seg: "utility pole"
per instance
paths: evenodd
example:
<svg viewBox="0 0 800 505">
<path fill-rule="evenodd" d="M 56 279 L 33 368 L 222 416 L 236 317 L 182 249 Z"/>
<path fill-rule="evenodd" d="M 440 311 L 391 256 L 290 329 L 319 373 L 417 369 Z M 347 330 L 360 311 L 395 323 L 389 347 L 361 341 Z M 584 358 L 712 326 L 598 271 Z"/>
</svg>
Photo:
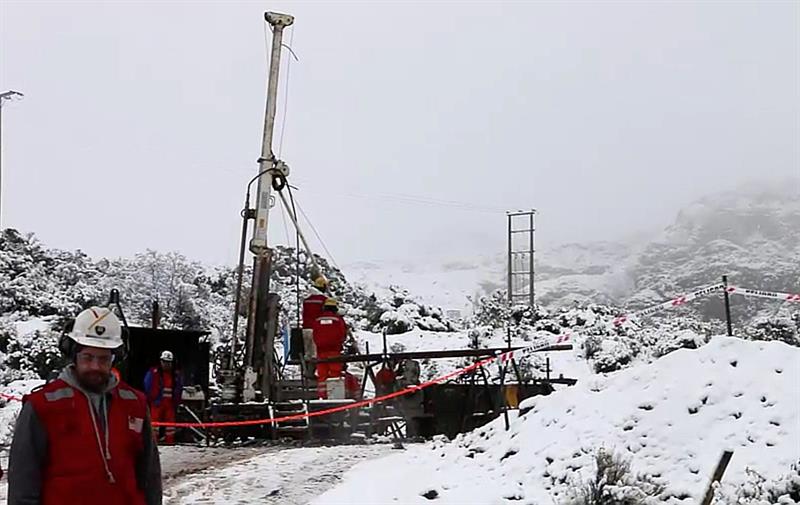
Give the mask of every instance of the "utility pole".
<svg viewBox="0 0 800 505">
<path fill-rule="evenodd" d="M 7 100 L 20 99 L 24 97 L 22 93 L 12 90 L 0 93 L 0 230 L 2 230 L 2 110 L 3 102 Z"/>
<path fill-rule="evenodd" d="M 280 185 L 288 174 L 288 167 L 276 158 L 272 149 L 283 33 L 284 29 L 293 24 L 294 18 L 290 15 L 271 12 L 265 12 L 265 20 L 270 26 L 273 34 L 266 103 L 264 126 L 260 158 L 258 160 L 258 178 L 255 213 L 255 224 L 253 234 L 249 247 L 254 256 L 253 280 L 250 297 L 250 306 L 245 347 L 243 397 L 244 401 L 252 400 L 257 372 L 261 373 L 262 393 L 265 398 L 270 398 L 273 370 L 273 336 L 268 325 L 271 311 L 268 306 L 278 303 L 269 295 L 269 284 L 271 269 L 271 251 L 267 245 L 269 213 L 273 198 L 271 194 L 274 185 Z"/>
</svg>

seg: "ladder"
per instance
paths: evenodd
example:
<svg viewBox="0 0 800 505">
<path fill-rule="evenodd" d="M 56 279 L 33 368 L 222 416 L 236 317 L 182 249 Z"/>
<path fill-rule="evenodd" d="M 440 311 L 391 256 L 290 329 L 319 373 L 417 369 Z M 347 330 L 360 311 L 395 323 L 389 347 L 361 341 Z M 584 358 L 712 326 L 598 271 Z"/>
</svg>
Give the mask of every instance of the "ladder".
<svg viewBox="0 0 800 505">
<path fill-rule="evenodd" d="M 310 425 L 308 416 L 301 419 L 273 422 L 272 425 L 276 438 L 283 438 L 306 439 L 310 437 Z M 270 407 L 270 411 L 271 417 L 276 418 L 301 414 L 308 414 L 307 403 L 297 400 L 290 400 L 273 403 Z"/>
</svg>

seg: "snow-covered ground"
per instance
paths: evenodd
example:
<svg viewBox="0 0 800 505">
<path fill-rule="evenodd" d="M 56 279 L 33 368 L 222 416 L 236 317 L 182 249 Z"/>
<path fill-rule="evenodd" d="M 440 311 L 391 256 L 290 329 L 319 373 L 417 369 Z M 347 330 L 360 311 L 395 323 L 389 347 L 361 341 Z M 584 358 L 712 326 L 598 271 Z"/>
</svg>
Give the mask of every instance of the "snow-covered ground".
<svg viewBox="0 0 800 505">
<path fill-rule="evenodd" d="M 354 465 L 383 456 L 391 452 L 391 446 L 386 444 L 350 445 L 325 447 L 280 448 L 276 447 L 246 450 L 228 449 L 209 454 L 207 449 L 178 447 L 161 449 L 165 478 L 164 504 L 169 505 L 220 504 L 226 505 L 258 503 L 262 504 L 305 505 L 317 496 L 339 483 L 343 475 Z M 198 461 L 204 462 L 205 469 L 198 469 Z M 337 503 L 344 505 L 351 502 L 346 500 Z M 187 465 L 192 473 L 185 473 Z M 232 451 L 236 456 L 230 457 Z"/>
<path fill-rule="evenodd" d="M 448 443 L 434 443 L 354 468 L 341 485 L 317 499 L 314 504 L 429 503 L 423 494 L 435 491 L 437 503 L 470 504 L 492 504 L 518 500 L 522 503 L 563 503 L 567 492 L 594 471 L 594 456 L 601 447 L 631 459 L 634 471 L 649 474 L 666 484 L 665 503 L 695 503 L 702 493 L 722 451 L 729 449 L 735 453 L 724 479 L 728 483 L 742 482 L 747 466 L 770 478 L 789 472 L 790 465 L 800 460 L 800 349 L 776 342 L 752 342 L 717 336 L 709 344 L 697 350 L 678 350 L 650 364 L 641 364 L 608 376 L 600 376 L 550 396 L 534 398 L 525 403 L 532 410 L 514 422 L 506 432 L 501 419 Z"/>
</svg>

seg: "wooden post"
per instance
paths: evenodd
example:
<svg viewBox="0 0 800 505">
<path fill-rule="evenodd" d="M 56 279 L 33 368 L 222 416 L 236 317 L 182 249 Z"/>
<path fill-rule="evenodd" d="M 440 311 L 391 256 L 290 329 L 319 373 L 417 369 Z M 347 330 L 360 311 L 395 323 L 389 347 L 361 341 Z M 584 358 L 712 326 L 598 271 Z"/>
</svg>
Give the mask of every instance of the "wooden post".
<svg viewBox="0 0 800 505">
<path fill-rule="evenodd" d="M 704 498 L 701 503 L 701 505 L 710 505 L 714 495 L 714 483 L 720 482 L 727 467 L 733 455 L 733 451 L 724 451 L 716 468 L 709 484 Z"/>
</svg>

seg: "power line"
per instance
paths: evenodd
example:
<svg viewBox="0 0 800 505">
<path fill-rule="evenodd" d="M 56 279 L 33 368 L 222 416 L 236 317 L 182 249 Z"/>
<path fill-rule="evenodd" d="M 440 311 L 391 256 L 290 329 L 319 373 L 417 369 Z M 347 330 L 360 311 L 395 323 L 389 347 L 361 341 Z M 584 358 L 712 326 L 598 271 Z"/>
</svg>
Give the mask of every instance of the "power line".
<svg viewBox="0 0 800 505">
<path fill-rule="evenodd" d="M 284 93 L 284 106 L 278 150 L 278 158 L 280 159 L 282 152 L 283 141 L 286 128 L 286 123 L 288 111 L 288 105 L 290 72 L 292 60 L 291 56 L 287 62 L 286 75 Z M 292 25 L 291 30 L 289 44 L 287 48 L 295 59 L 297 58 L 293 50 L 293 38 L 295 29 Z"/>
<path fill-rule="evenodd" d="M 286 236 L 286 240 L 287 246 L 291 246 L 289 231 L 287 221 L 286 212 L 282 205 L 280 206 L 281 210 L 281 216 Z"/>
<path fill-rule="evenodd" d="M 375 193 L 367 194 L 351 192 L 338 193 L 327 190 L 323 191 L 316 191 L 312 188 L 306 191 L 313 192 L 323 193 L 327 196 L 336 196 L 340 197 L 361 199 L 381 202 L 392 201 L 398 203 L 433 206 L 443 208 L 493 214 L 505 214 L 507 209 L 452 200 L 445 200 L 422 196 L 392 193 Z"/>
<path fill-rule="evenodd" d="M 337 269 L 341 270 L 341 269 L 328 248 L 320 235 L 307 215 L 300 204 L 297 202 L 297 207 L 314 233 L 320 243 L 328 256 L 331 260 L 334 265 Z"/>
</svg>

